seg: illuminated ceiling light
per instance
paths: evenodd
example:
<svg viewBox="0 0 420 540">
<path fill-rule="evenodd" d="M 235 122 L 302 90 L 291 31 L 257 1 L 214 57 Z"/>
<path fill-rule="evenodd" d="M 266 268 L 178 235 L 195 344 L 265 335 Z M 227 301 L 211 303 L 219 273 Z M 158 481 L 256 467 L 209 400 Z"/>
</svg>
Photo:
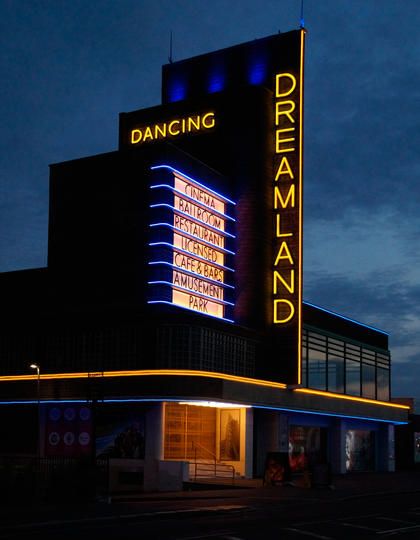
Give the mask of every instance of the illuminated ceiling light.
<svg viewBox="0 0 420 540">
<path fill-rule="evenodd" d="M 252 408 L 250 407 L 252 406 L 248 405 L 229 403 L 210 401 L 181 401 L 183 402 L 178 402 L 179 405 L 188 405 L 204 407 L 219 408 Z"/>
</svg>

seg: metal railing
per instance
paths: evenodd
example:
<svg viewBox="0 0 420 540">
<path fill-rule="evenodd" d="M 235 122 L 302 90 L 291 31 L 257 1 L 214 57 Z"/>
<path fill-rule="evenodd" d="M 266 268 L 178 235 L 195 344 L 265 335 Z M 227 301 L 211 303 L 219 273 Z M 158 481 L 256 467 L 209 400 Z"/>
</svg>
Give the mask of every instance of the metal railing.
<svg viewBox="0 0 420 540">
<path fill-rule="evenodd" d="M 194 461 L 190 461 L 190 478 L 192 476 L 195 482 L 198 478 L 215 479 L 227 479 L 231 480 L 233 485 L 235 478 L 235 467 L 232 465 L 218 462 L 216 454 L 215 454 L 199 443 L 192 441 L 192 448 L 194 451 Z M 200 459 L 197 455 L 199 451 L 206 453 L 212 458 L 210 459 Z M 193 474 L 191 474 L 192 470 Z"/>
</svg>

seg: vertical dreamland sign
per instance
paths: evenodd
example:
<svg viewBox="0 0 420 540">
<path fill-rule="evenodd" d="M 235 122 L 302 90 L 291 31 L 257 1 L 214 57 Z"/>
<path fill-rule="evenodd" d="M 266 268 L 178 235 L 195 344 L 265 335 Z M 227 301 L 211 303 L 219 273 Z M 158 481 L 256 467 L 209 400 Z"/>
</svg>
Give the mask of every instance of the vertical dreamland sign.
<svg viewBox="0 0 420 540">
<path fill-rule="evenodd" d="M 232 262 L 234 233 L 233 202 L 208 186 L 171 166 L 162 164 L 152 167 L 151 198 L 150 257 L 149 304 L 168 304 L 227 321 L 232 321 L 233 295 L 233 268 Z"/>
<path fill-rule="evenodd" d="M 291 63 L 287 66 L 282 65 L 273 74 L 273 118 L 272 133 L 273 163 L 271 188 L 272 236 L 272 312 L 273 337 L 279 361 L 288 365 L 287 382 L 300 384 L 301 380 L 302 291 L 302 263 L 303 213 L 302 195 L 303 183 L 303 81 L 305 32 L 302 28 L 297 34 L 298 40 L 293 50 L 286 51 Z"/>
</svg>

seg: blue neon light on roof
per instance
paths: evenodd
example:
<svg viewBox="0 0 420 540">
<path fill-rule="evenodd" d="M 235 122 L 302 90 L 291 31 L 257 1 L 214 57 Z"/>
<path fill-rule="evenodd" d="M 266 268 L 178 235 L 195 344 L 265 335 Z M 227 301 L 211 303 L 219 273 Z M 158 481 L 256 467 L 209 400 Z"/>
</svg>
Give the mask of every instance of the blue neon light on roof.
<svg viewBox="0 0 420 540">
<path fill-rule="evenodd" d="M 163 164 L 162 165 L 152 166 L 151 169 L 154 170 L 164 168 L 168 169 L 177 174 L 181 175 L 202 188 L 210 192 L 221 199 L 231 204 L 236 205 L 236 203 L 228 198 L 205 185 L 194 179 L 188 175 L 180 171 L 169 165 Z"/>
<path fill-rule="evenodd" d="M 225 79 L 224 75 L 220 74 L 215 74 L 210 77 L 207 88 L 208 89 L 208 93 L 215 93 L 223 90 L 225 85 Z"/>
<path fill-rule="evenodd" d="M 248 74 L 248 81 L 253 85 L 258 85 L 262 84 L 265 80 L 267 75 L 267 66 L 266 62 L 259 60 L 261 61 L 254 61 L 250 66 Z"/>
<path fill-rule="evenodd" d="M 185 309 L 189 311 L 193 312 L 196 314 L 202 315 L 206 317 L 211 317 L 228 322 L 233 323 L 235 321 L 224 317 L 219 317 L 219 316 L 208 313 L 203 313 L 188 307 L 175 304 L 169 301 L 161 300 L 152 300 L 154 301 L 149 301 L 146 303 L 151 304 L 166 304 L 176 308 Z"/>
<path fill-rule="evenodd" d="M 185 82 L 178 80 L 171 80 L 169 85 L 168 98 L 168 102 L 175 102 L 180 101 L 186 98 L 187 88 Z"/>
<path fill-rule="evenodd" d="M 306 305 L 313 307 L 327 313 L 342 319 L 358 325 L 375 331 L 383 334 L 389 336 L 389 333 L 385 331 L 358 321 L 353 319 L 337 313 L 328 309 L 324 308 L 312 303 L 305 301 L 304 300 L 303 304 Z"/>
</svg>

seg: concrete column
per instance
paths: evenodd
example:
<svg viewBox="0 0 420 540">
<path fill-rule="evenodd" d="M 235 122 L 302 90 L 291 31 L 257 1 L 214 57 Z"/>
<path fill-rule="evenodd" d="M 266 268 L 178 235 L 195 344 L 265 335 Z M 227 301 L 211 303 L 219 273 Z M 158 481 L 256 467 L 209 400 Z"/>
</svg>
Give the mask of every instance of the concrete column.
<svg viewBox="0 0 420 540">
<path fill-rule="evenodd" d="M 255 443 L 254 451 L 257 457 L 254 474 L 258 477 L 264 475 L 265 462 L 266 456 L 268 452 L 288 452 L 288 420 L 287 415 L 277 411 L 264 410 L 260 409 L 255 411 L 254 419 Z"/>
<path fill-rule="evenodd" d="M 333 474 L 346 474 L 346 427 L 345 422 L 341 419 L 337 418 L 332 421 L 330 431 L 329 450 L 330 456 L 331 470 Z"/>
<path fill-rule="evenodd" d="M 377 449 L 376 453 L 377 459 L 377 470 L 381 471 L 394 472 L 395 470 L 395 442 L 394 425 L 388 424 L 382 424 L 377 432 Z"/>
<path fill-rule="evenodd" d="M 164 454 L 164 403 L 155 403 L 157 404 L 146 413 L 146 428 L 145 433 L 146 437 L 145 446 L 145 460 L 147 461 L 155 459 L 158 460 L 163 460 Z"/>
<path fill-rule="evenodd" d="M 246 419 L 245 426 L 245 467 L 244 474 L 246 478 L 252 478 L 253 474 L 253 436 L 254 424 L 253 420 L 254 416 L 252 407 L 245 410 L 245 415 Z"/>
</svg>

